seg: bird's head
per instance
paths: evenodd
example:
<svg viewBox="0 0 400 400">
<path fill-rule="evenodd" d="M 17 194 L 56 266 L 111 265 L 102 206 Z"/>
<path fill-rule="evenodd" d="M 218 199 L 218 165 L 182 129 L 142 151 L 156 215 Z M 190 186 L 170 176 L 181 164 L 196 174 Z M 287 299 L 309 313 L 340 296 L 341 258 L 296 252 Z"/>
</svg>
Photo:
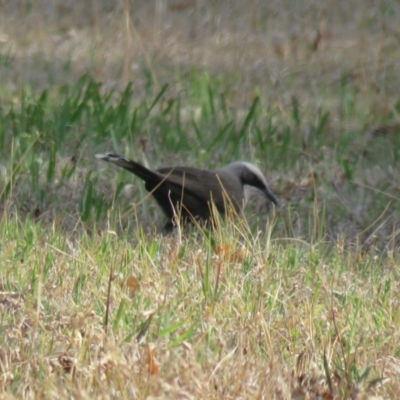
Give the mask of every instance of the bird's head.
<svg viewBox="0 0 400 400">
<path fill-rule="evenodd" d="M 238 161 L 230 164 L 223 168 L 225 170 L 237 176 L 240 180 L 243 186 L 245 201 L 246 203 L 250 195 L 248 188 L 253 188 L 259 190 L 276 205 L 279 206 L 278 200 L 268 187 L 266 180 L 264 176 L 258 167 L 250 163 L 242 161 Z"/>
</svg>

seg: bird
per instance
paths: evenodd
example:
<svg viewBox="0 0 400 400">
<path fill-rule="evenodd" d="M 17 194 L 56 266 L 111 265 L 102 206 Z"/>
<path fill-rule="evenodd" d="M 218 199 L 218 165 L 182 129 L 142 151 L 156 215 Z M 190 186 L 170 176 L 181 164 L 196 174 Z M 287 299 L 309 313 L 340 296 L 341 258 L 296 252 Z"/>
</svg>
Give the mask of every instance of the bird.
<svg viewBox="0 0 400 400">
<path fill-rule="evenodd" d="M 179 215 L 179 222 L 188 223 L 203 222 L 209 225 L 213 220 L 213 204 L 222 216 L 227 212 L 228 204 L 232 205 L 234 210 L 238 212 L 243 208 L 251 195 L 251 189 L 256 189 L 264 195 L 278 207 L 278 200 L 268 187 L 265 177 L 257 166 L 244 161 L 233 162 L 221 168 L 210 170 L 181 166 L 160 168 L 154 171 L 149 169 L 137 162 L 112 153 L 96 154 L 97 159 L 106 161 L 121 167 L 142 179 L 145 183 L 145 189 L 152 194 L 158 204 L 168 219 L 165 230 L 170 232 L 176 224 L 175 216 Z"/>
</svg>

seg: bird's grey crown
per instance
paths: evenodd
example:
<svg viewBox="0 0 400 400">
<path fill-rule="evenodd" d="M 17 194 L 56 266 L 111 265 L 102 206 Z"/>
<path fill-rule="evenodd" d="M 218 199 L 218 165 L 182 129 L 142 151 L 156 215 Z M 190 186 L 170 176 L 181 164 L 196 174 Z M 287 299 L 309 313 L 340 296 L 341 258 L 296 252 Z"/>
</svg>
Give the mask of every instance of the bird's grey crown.
<svg viewBox="0 0 400 400">
<path fill-rule="evenodd" d="M 267 186 L 267 183 L 265 178 L 260 169 L 256 166 L 255 165 L 248 162 L 242 161 L 238 161 L 231 163 L 221 169 L 230 172 L 239 177 L 243 175 L 243 173 L 247 172 L 251 172 L 253 174 L 262 182 Z"/>
</svg>

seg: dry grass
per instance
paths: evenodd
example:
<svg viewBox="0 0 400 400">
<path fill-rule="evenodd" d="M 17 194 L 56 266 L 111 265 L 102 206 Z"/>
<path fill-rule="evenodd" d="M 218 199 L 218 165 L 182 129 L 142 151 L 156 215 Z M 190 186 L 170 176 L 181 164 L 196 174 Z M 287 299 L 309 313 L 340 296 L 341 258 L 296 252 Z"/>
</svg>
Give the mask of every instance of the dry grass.
<svg viewBox="0 0 400 400">
<path fill-rule="evenodd" d="M 312 247 L 288 242 L 276 243 L 263 236 L 256 238 L 224 231 L 217 235 L 215 247 L 200 236 L 188 238 L 170 237 L 147 239 L 139 236 L 130 247 L 124 238 L 118 238 L 111 232 L 92 236 L 80 235 L 79 241 L 60 236 L 58 232 L 45 232 L 38 226 L 17 227 L 11 219 L 2 237 L 2 259 L 14 260 L 4 265 L 2 275 L 8 281 L 1 296 L 3 339 L 1 355 L 1 391 L 25 398 L 77 397 L 134 398 L 298 398 L 366 398 L 374 393 L 396 396 L 400 379 L 396 357 L 398 341 L 398 266 L 394 259 L 385 261 L 369 256 L 355 255 L 342 250 L 324 256 L 325 246 Z M 324 356 L 329 367 L 329 372 L 324 370 Z M 373 383 L 373 378 L 386 378 L 381 382 Z M 383 282 L 377 266 L 384 272 Z M 363 367 L 371 370 L 363 376 Z M 108 311 L 108 328 L 104 323 Z M 331 380 L 329 389 L 327 373 Z"/>
</svg>

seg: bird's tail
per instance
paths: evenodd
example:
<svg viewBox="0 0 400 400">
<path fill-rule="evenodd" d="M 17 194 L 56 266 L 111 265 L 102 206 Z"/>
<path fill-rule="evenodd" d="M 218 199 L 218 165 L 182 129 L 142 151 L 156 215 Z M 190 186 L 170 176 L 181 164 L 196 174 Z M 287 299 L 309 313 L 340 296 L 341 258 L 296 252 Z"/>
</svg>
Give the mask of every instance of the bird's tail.
<svg viewBox="0 0 400 400">
<path fill-rule="evenodd" d="M 96 158 L 107 161 L 118 166 L 123 168 L 134 174 L 142 179 L 147 182 L 150 181 L 160 181 L 160 175 L 148 169 L 142 165 L 132 160 L 126 159 L 118 155 L 110 153 L 104 154 L 97 154 Z"/>
</svg>

